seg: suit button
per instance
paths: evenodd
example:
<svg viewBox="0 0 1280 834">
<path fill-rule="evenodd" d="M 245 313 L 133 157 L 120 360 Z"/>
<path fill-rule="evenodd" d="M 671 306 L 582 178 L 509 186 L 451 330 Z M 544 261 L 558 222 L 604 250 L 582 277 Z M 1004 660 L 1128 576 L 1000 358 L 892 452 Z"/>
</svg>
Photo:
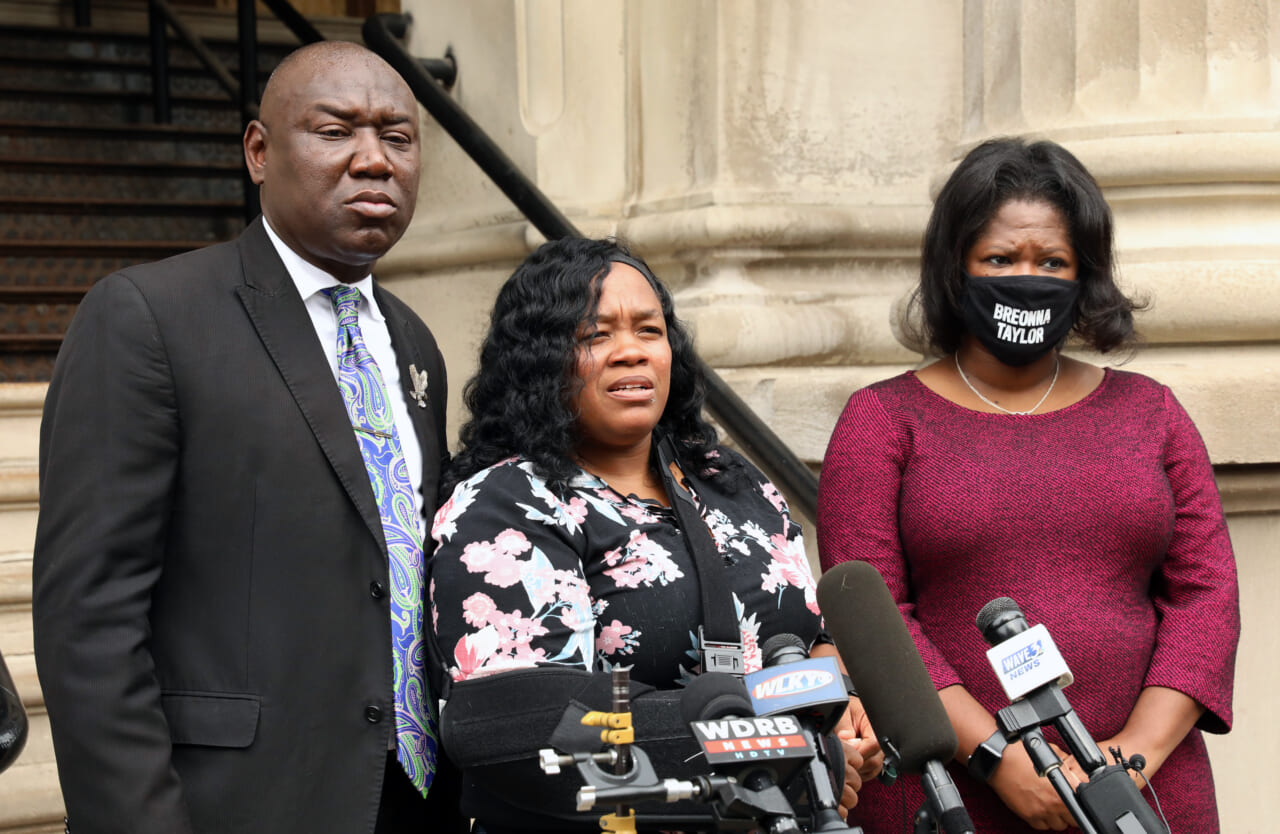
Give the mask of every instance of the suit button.
<svg viewBox="0 0 1280 834">
<path fill-rule="evenodd" d="M 382 712 L 381 708 L 375 705 L 370 705 L 365 708 L 364 714 L 367 721 L 372 724 L 376 724 L 380 722 L 382 718 Z"/>
<path fill-rule="evenodd" d="M 369 586 L 369 590 L 370 594 L 373 599 L 382 599 L 386 594 L 386 588 L 380 581 L 372 581 Z"/>
</svg>

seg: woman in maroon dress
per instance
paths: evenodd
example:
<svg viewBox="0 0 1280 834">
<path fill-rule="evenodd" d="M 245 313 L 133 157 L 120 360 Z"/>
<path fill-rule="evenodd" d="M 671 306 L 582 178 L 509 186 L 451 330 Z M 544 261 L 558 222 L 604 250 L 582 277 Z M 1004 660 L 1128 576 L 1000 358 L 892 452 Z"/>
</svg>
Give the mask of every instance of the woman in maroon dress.
<svg viewBox="0 0 1280 834">
<path fill-rule="evenodd" d="M 1219 831 L 1212 777 L 1200 730 L 1222 733 L 1230 727 L 1232 684 L 1239 618 L 1234 560 L 1210 463 L 1198 432 L 1169 389 L 1142 375 L 1102 368 L 1060 354 L 1070 332 L 1101 353 L 1134 345 L 1133 305 L 1113 281 L 1112 216 L 1095 181 L 1074 157 L 1055 143 L 1000 139 L 976 147 L 958 166 L 937 199 L 924 239 L 921 282 L 913 301 L 923 313 L 923 338 L 942 360 L 854 393 L 840 419 L 826 453 L 819 494 L 818 535 L 823 568 L 851 559 L 867 560 L 881 572 L 894 595 L 956 730 L 960 748 L 949 768 L 979 832 L 1066 829 L 1072 818 L 1046 779 L 1038 777 L 1020 742 L 1008 745 L 984 784 L 965 769 L 970 755 L 996 731 L 994 712 L 1009 703 L 990 667 L 973 617 L 992 597 L 1011 596 L 1032 623 L 1046 623 L 1076 679 L 1066 694 L 1098 745 L 1140 754 L 1174 833 Z M 910 831 L 910 816 L 923 800 L 917 780 L 903 779 L 891 788 L 866 784 L 853 817 L 871 834 Z M 1084 775 L 1068 757 L 1067 771 L 1073 783 Z"/>
</svg>

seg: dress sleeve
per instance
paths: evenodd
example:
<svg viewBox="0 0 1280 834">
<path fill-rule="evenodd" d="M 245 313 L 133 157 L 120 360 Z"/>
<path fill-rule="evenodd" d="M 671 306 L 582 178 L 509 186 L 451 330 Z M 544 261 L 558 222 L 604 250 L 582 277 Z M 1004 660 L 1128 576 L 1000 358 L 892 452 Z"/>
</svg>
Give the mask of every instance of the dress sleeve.
<svg viewBox="0 0 1280 834">
<path fill-rule="evenodd" d="M 1232 724 L 1232 699 L 1235 659 L 1240 627 L 1238 586 L 1233 552 L 1207 452 L 1195 425 L 1171 392 L 1164 390 L 1169 419 L 1164 463 L 1176 510 L 1173 535 L 1165 559 L 1153 581 L 1153 598 L 1159 617 L 1155 648 L 1143 685 L 1173 688 L 1193 698 L 1207 709 L 1197 724 L 1203 731 L 1226 733 Z"/>
<path fill-rule="evenodd" d="M 430 592 L 435 635 L 450 676 L 455 682 L 509 670 L 552 664 L 593 671 L 595 619 L 580 555 L 586 546 L 582 525 L 588 510 L 582 498 L 562 499 L 527 469 L 530 464 L 511 461 L 487 469 L 460 484 L 436 514 L 432 534 L 437 544 L 430 566 Z"/>
<path fill-rule="evenodd" d="M 819 483 L 817 525 L 820 560 L 823 570 L 854 559 L 868 562 L 879 571 L 897 604 L 935 686 L 939 689 L 961 682 L 960 677 L 923 631 L 914 614 L 915 607 L 908 563 L 902 548 L 899 529 L 901 477 L 908 459 L 907 443 L 873 390 L 864 388 L 852 396 L 837 423 L 826 452 Z"/>
</svg>

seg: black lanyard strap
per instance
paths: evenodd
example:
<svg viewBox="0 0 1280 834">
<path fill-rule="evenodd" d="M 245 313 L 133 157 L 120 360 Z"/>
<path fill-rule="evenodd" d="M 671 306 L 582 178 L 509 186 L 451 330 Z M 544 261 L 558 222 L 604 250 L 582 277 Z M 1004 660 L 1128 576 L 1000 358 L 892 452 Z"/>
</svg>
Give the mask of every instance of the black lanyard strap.
<svg viewBox="0 0 1280 834">
<path fill-rule="evenodd" d="M 677 480 L 672 467 L 679 469 L 672 440 L 664 436 L 657 443 L 659 466 L 670 504 L 677 517 L 682 535 L 693 560 L 698 579 L 702 608 L 702 624 L 699 629 L 703 672 L 724 672 L 741 675 L 745 672 L 740 629 L 729 589 L 724 561 L 688 490 Z"/>
</svg>

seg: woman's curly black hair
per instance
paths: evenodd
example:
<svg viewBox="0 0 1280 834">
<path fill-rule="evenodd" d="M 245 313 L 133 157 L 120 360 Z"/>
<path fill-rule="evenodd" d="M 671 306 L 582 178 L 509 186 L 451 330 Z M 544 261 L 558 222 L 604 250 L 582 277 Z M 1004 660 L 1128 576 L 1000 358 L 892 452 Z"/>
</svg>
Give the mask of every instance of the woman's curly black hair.
<svg viewBox="0 0 1280 834">
<path fill-rule="evenodd" d="M 1112 213 L 1096 181 L 1073 154 L 1051 141 L 1028 142 L 1016 137 L 990 139 L 969 152 L 952 174 L 938 195 L 923 238 L 920 282 L 911 299 L 911 308 L 920 308 L 923 317 L 907 316 L 911 328 L 921 321 L 920 330 L 910 334 L 943 356 L 957 351 L 966 332 L 962 306 L 966 284 L 965 265 L 967 254 L 999 209 L 1010 201 L 1045 202 L 1057 208 L 1064 216 L 1079 265 L 1077 280 L 1081 283 L 1077 320 L 1073 329 L 1091 347 L 1103 353 L 1120 347 L 1131 348 L 1137 341 L 1132 314 L 1145 306 L 1125 296 L 1115 283 Z"/>
<path fill-rule="evenodd" d="M 457 483 L 508 457 L 520 456 L 532 461 L 539 476 L 560 491 L 579 470 L 572 456 L 578 439 L 573 401 L 581 382 L 575 373 L 580 326 L 596 317 L 603 280 L 616 260 L 638 267 L 660 300 L 672 356 L 669 397 L 657 429 L 674 440 L 679 463 L 686 471 L 703 474 L 730 486 L 733 482 L 734 456 L 716 456 L 717 432 L 702 416 L 706 385 L 688 331 L 675 316 L 672 295 L 643 262 L 614 240 L 565 238 L 544 243 L 517 268 L 498 293 L 479 357 L 479 368 L 463 389 L 464 402 L 472 416 L 459 432 L 461 449 L 448 466 L 441 494 L 447 497 Z"/>
</svg>

